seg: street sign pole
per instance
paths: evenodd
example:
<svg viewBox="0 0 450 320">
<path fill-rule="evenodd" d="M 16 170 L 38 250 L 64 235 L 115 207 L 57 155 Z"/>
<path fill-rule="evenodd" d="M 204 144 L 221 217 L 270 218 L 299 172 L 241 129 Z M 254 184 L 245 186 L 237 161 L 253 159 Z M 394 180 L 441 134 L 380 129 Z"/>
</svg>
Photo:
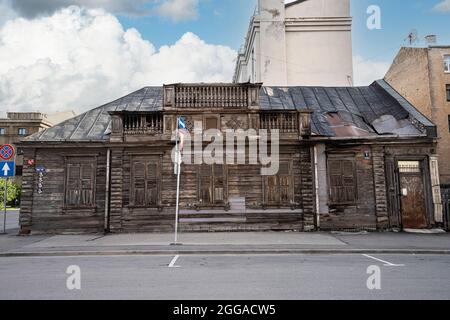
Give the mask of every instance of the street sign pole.
<svg viewBox="0 0 450 320">
<path fill-rule="evenodd" d="M 14 177 L 15 173 L 15 150 L 13 146 L 9 144 L 5 144 L 0 146 L 0 177 L 4 178 L 5 185 L 4 196 L 4 206 L 3 229 L 3 233 L 6 234 L 6 219 L 7 209 L 6 205 L 7 200 L 8 178 L 10 177 Z"/>
<path fill-rule="evenodd" d="M 176 204 L 175 225 L 175 230 L 174 241 L 173 245 L 179 245 L 178 240 L 178 230 L 179 212 L 179 208 L 180 186 L 180 182 L 181 160 L 181 153 L 180 153 L 178 140 L 179 136 L 179 118 L 177 118 L 176 129 L 176 156 L 177 178 L 177 185 Z"/>
<path fill-rule="evenodd" d="M 7 199 L 7 187 L 8 178 L 4 178 L 5 183 L 4 202 L 4 211 L 3 228 L 3 234 L 6 234 L 6 219 L 7 209 L 6 205 Z"/>
</svg>

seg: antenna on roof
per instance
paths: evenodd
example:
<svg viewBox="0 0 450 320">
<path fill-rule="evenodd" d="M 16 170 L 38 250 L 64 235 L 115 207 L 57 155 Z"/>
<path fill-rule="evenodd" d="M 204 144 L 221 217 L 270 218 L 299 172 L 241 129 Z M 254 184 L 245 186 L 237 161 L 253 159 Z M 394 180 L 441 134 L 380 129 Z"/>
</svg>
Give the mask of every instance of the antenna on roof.
<svg viewBox="0 0 450 320">
<path fill-rule="evenodd" d="M 416 29 L 412 29 L 408 35 L 407 38 L 404 39 L 404 41 L 408 41 L 409 45 L 411 46 L 417 43 L 419 39 L 418 36 L 418 31 Z"/>
<path fill-rule="evenodd" d="M 437 36 L 435 35 L 427 35 L 425 38 L 425 40 L 428 45 L 432 45 L 437 43 Z"/>
</svg>

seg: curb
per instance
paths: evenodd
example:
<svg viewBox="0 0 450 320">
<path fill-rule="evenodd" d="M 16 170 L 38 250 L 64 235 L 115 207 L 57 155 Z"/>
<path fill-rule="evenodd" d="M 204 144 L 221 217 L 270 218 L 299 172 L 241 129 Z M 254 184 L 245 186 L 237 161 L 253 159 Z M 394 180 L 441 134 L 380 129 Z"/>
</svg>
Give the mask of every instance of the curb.
<svg viewBox="0 0 450 320">
<path fill-rule="evenodd" d="M 311 255 L 322 254 L 336 255 L 343 254 L 399 254 L 422 255 L 450 255 L 450 250 L 416 249 L 281 249 L 277 250 L 271 249 L 253 249 L 249 250 L 136 250 L 102 251 L 52 251 L 30 252 L 12 252 L 0 253 L 0 258 L 11 257 L 54 257 L 87 256 L 118 256 L 157 255 L 276 255 L 299 254 L 307 254 Z"/>
</svg>

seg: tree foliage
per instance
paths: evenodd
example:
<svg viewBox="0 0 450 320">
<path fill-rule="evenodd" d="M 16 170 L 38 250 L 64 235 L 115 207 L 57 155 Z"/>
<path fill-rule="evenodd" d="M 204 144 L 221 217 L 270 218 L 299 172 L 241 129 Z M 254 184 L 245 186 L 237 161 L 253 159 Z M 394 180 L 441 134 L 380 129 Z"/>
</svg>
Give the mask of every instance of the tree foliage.
<svg viewBox="0 0 450 320">
<path fill-rule="evenodd" d="M 17 184 L 11 179 L 8 179 L 7 186 L 7 205 L 15 206 L 19 204 L 20 200 L 21 192 L 21 187 Z M 0 179 L 0 208 L 4 208 L 4 201 L 5 183 L 6 179 Z"/>
</svg>

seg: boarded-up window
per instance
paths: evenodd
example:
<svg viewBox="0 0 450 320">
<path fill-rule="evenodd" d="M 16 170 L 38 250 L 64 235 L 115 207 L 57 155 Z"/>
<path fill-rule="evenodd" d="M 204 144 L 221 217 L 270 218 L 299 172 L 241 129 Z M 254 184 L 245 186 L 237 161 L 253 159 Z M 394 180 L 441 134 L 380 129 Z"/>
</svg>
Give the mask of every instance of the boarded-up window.
<svg viewBox="0 0 450 320">
<path fill-rule="evenodd" d="M 140 207 L 154 207 L 159 205 L 159 161 L 155 159 L 134 159 L 132 163 L 132 193 L 131 197 L 132 201 L 132 205 Z"/>
<path fill-rule="evenodd" d="M 215 129 L 219 129 L 218 122 L 218 118 L 214 117 L 206 117 L 205 122 L 206 126 L 205 127 L 206 130 Z"/>
<path fill-rule="evenodd" d="M 328 162 L 329 186 L 330 188 L 330 200 L 331 204 L 354 204 L 357 200 L 355 168 L 355 162 L 353 159 L 349 159 L 329 159 Z"/>
<path fill-rule="evenodd" d="M 293 191 L 292 176 L 290 172 L 290 162 L 280 162 L 279 166 L 279 170 L 277 174 L 273 176 L 267 176 L 265 179 L 265 197 L 267 204 L 272 205 L 284 205 L 288 206 L 291 205 Z"/>
<path fill-rule="evenodd" d="M 95 184 L 96 160 L 94 157 L 84 158 L 74 158 L 76 157 L 67 159 L 66 172 L 66 179 L 65 202 L 66 206 L 71 207 L 93 207 L 95 204 Z"/>
<path fill-rule="evenodd" d="M 224 204 L 225 198 L 225 179 L 224 166 L 216 164 L 214 165 L 208 165 L 204 164 L 199 167 L 199 172 L 198 187 L 200 191 L 200 197 L 199 201 L 204 205 Z"/>
</svg>

